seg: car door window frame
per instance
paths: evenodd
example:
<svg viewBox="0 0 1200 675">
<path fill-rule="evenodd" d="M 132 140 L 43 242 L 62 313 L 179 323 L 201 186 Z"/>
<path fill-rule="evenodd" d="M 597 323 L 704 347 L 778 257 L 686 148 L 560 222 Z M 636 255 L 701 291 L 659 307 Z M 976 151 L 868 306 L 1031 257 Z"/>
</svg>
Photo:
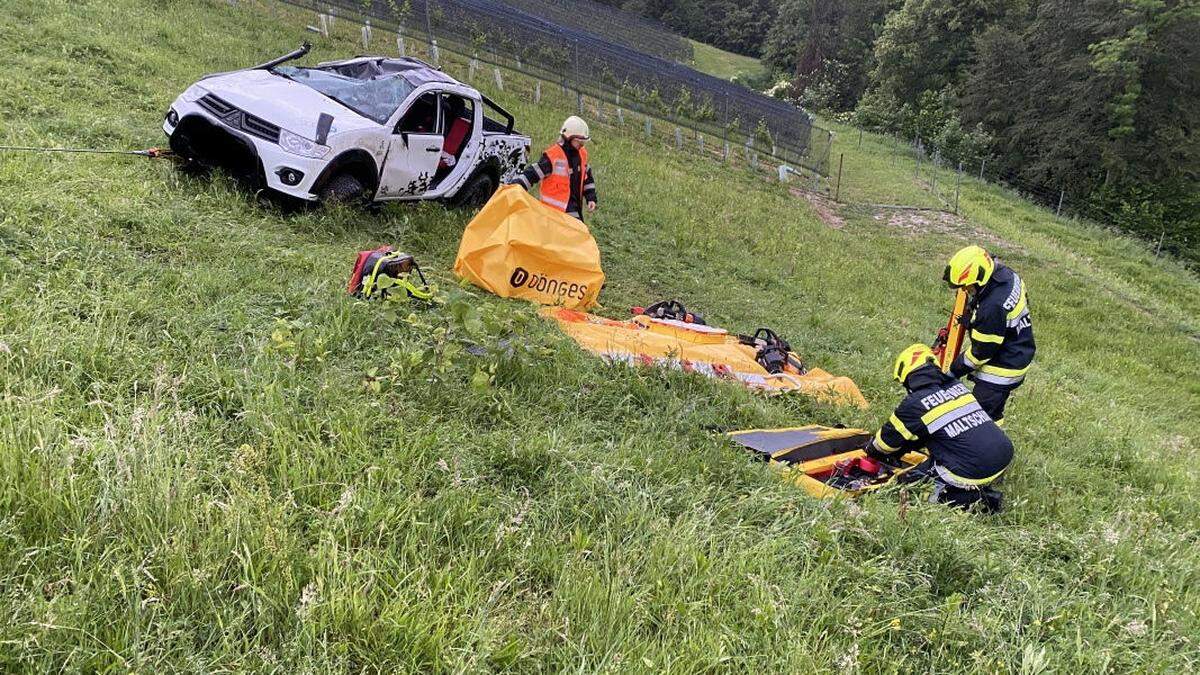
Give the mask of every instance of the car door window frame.
<svg viewBox="0 0 1200 675">
<path fill-rule="evenodd" d="M 403 135 L 406 139 L 408 135 L 445 135 L 441 130 L 442 126 L 441 90 L 426 90 L 421 92 L 406 106 L 404 111 L 393 126 L 393 135 Z M 427 131 L 406 130 L 402 128 L 409 115 L 418 104 L 427 97 L 431 98 L 433 102 L 434 116 L 433 130 Z"/>
</svg>

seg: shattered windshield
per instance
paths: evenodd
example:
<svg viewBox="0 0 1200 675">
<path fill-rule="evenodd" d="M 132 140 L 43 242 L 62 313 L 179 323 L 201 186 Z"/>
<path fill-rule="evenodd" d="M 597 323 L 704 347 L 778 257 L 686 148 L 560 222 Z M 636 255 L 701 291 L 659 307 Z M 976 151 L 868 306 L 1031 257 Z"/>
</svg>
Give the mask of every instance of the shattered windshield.
<svg viewBox="0 0 1200 675">
<path fill-rule="evenodd" d="M 403 77 L 393 76 L 374 79 L 360 79 L 339 74 L 330 70 L 289 66 L 276 66 L 272 71 L 295 82 L 306 85 L 358 113 L 381 124 L 385 124 L 399 106 L 415 87 Z"/>
</svg>

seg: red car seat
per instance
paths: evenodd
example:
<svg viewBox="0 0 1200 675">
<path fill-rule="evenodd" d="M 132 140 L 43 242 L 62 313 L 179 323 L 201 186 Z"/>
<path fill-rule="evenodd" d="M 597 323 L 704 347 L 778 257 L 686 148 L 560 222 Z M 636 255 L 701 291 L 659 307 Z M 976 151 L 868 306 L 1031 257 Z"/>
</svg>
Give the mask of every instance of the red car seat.
<svg viewBox="0 0 1200 675">
<path fill-rule="evenodd" d="M 471 124 L 468 120 L 461 117 L 456 117 L 451 123 L 449 128 L 444 138 L 443 147 L 443 157 L 439 162 L 439 168 L 444 168 L 449 166 L 445 160 L 445 154 L 456 158 L 461 151 L 470 130 Z"/>
</svg>

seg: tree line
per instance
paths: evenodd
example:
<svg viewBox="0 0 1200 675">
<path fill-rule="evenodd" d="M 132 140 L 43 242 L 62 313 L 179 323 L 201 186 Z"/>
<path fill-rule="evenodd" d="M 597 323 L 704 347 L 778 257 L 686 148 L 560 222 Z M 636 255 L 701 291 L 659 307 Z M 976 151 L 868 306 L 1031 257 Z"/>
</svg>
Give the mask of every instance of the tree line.
<svg viewBox="0 0 1200 675">
<path fill-rule="evenodd" d="M 597 0 L 603 4 L 613 6 L 657 20 L 683 35 L 732 52 L 757 57 L 761 56 L 764 43 L 776 17 L 778 0 Z"/>
<path fill-rule="evenodd" d="M 773 88 L 803 106 L 935 149 L 945 160 L 977 166 L 986 159 L 989 174 L 1049 195 L 1066 192 L 1068 203 L 1086 215 L 1158 241 L 1195 261 L 1200 261 L 1200 0 L 746 0 L 738 3 L 721 0 L 603 0 L 661 20 L 688 36 L 737 52 L 759 56 L 787 86 Z"/>
</svg>

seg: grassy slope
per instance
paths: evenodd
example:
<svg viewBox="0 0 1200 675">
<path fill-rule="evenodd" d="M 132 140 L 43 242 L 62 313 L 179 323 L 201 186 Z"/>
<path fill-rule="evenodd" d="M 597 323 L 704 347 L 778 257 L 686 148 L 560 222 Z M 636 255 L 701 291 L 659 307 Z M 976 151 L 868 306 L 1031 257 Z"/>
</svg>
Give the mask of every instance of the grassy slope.
<svg viewBox="0 0 1200 675">
<path fill-rule="evenodd" d="M 520 304 L 470 296 L 491 326 L 525 326 L 522 340 L 549 351 L 539 360 L 482 359 L 498 369 L 491 388 L 471 387 L 475 365 L 454 365 L 437 375 L 404 366 L 433 339 L 429 332 L 344 298 L 342 285 L 353 251 L 387 241 L 407 247 L 445 286 L 466 213 L 430 206 L 280 215 L 225 182 L 182 178 L 166 163 L 81 156 L 0 155 L 0 615 L 0 668 L 359 669 L 807 670 L 837 666 L 908 670 L 1029 669 L 1048 662 L 1067 670 L 1187 670 L 1197 663 L 1200 552 L 1196 541 L 1200 282 L 1129 240 L 1058 222 L 990 187 L 967 186 L 963 208 L 1030 284 L 1040 357 L 1010 411 L 1018 458 L 1005 487 L 1011 506 L 1001 517 L 983 520 L 915 502 L 902 517 L 895 492 L 851 504 L 810 501 L 727 447 L 710 430 L 814 421 L 873 425 L 899 394 L 886 377 L 893 352 L 937 329 L 949 298 L 938 280 L 942 260 L 966 239 L 900 233 L 854 208 L 842 230 L 830 229 L 776 185 L 599 128 L 594 152 L 604 209 L 593 224 L 609 275 L 607 312 L 661 297 L 679 297 L 731 328 L 775 325 L 812 363 L 855 377 L 874 404 L 869 412 L 837 410 L 794 398 L 766 400 L 732 387 L 676 374 L 606 368 L 562 341 Z M 158 124 L 165 103 L 201 73 L 243 65 L 292 48 L 302 35 L 248 3 L 15 1 L 1 14 L 0 143 L 140 146 L 161 142 Z M 859 200 L 879 202 L 914 189 L 874 138 L 845 149 Z M 500 95 L 540 144 L 548 141 L 564 109 L 535 109 L 512 93 Z M 348 41 L 318 43 L 318 59 L 359 51 Z M 377 394 L 362 385 L 371 369 L 397 380 Z"/>
<path fill-rule="evenodd" d="M 694 60 L 693 67 L 697 70 L 724 79 L 729 79 L 738 75 L 759 75 L 764 67 L 758 59 L 726 51 L 710 45 L 693 40 L 688 40 L 692 43 L 694 50 Z"/>
</svg>

